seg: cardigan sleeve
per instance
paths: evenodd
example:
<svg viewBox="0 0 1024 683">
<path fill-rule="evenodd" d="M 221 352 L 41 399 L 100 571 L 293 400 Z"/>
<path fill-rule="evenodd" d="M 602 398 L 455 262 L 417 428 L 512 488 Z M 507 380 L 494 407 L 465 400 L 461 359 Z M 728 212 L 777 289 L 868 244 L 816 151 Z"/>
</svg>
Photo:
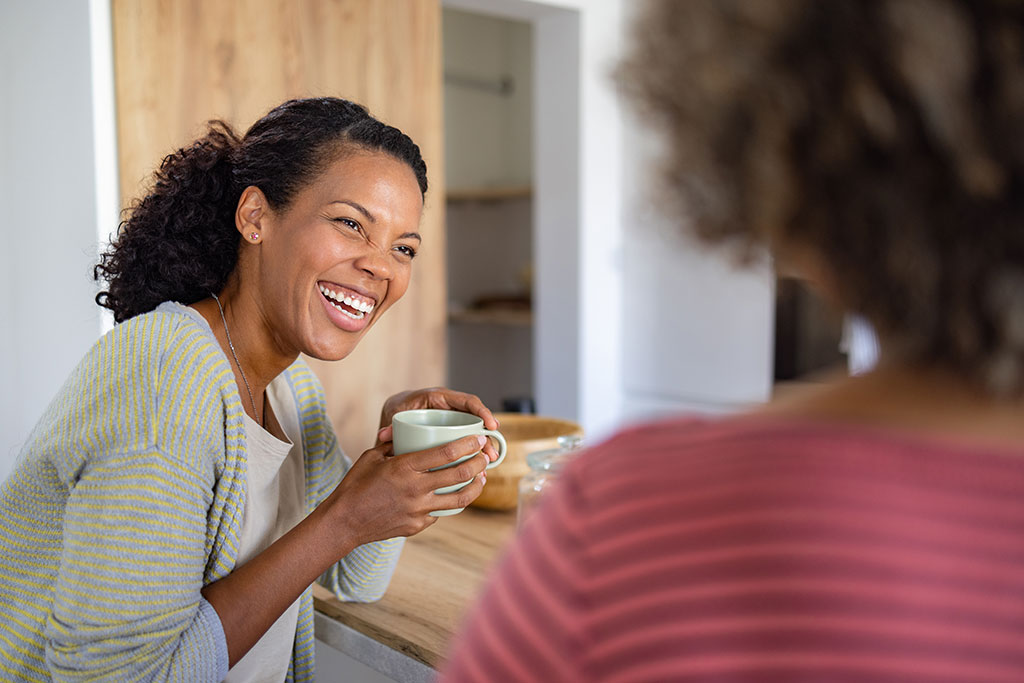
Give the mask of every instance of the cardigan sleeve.
<svg viewBox="0 0 1024 683">
<path fill-rule="evenodd" d="M 227 672 L 227 646 L 218 616 L 201 597 L 205 564 L 206 512 L 212 501 L 210 484 L 157 451 L 147 450 L 91 462 L 80 474 L 67 502 L 61 564 L 53 590 L 53 607 L 45 632 L 47 663 L 55 680 L 165 680 L 220 681 Z"/>
<path fill-rule="evenodd" d="M 354 602 L 372 602 L 382 598 L 389 584 L 398 562 L 405 539 L 401 536 L 358 546 L 321 576 L 319 583 L 333 592 L 339 600 Z M 334 483 L 338 483 L 350 467 L 350 460 L 341 452 L 332 429 L 331 431 L 329 460 L 336 463 L 332 468 L 341 473 Z"/>
<path fill-rule="evenodd" d="M 223 531 L 223 501 L 217 496 L 228 478 L 224 466 L 226 412 L 221 396 L 231 375 L 210 341 L 172 315 L 152 314 L 121 324 L 99 343 L 70 378 L 56 403 L 59 417 L 40 447 L 49 453 L 65 493 L 59 559 L 52 585 L 52 604 L 43 631 L 46 666 L 54 680 L 220 681 L 227 672 L 227 648 L 220 620 L 201 594 L 216 544 L 233 542 Z"/>
<path fill-rule="evenodd" d="M 310 512 L 331 493 L 351 467 L 351 462 L 341 449 L 327 413 L 322 385 L 303 361 L 299 360 L 288 369 L 288 380 L 294 393 L 302 426 L 306 464 L 307 499 Z M 400 537 L 365 544 L 356 548 L 320 576 L 317 582 L 332 591 L 339 600 L 354 602 L 369 602 L 379 600 L 384 594 L 397 565 L 405 539 Z"/>
</svg>

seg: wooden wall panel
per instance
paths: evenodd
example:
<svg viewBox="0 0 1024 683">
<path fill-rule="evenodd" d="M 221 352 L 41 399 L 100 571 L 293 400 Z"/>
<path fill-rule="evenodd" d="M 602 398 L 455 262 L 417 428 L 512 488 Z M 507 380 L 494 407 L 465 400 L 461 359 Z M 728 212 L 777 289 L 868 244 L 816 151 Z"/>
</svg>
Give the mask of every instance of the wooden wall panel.
<svg viewBox="0 0 1024 683">
<path fill-rule="evenodd" d="M 387 313 L 350 357 L 338 363 L 310 362 L 326 388 L 330 413 L 343 448 L 354 458 L 372 443 L 383 399 L 399 390 L 441 384 L 445 377 L 445 332 L 444 193 L 440 13 L 439 0 L 113 0 L 120 181 L 123 205 L 141 193 L 162 157 L 202 133 L 206 120 L 222 118 L 243 131 L 271 107 L 293 96 L 334 95 L 362 102 L 379 118 L 404 130 L 419 144 L 427 164 L 430 184 L 422 227 L 424 245 L 415 263 L 412 285 L 403 300 Z"/>
</svg>

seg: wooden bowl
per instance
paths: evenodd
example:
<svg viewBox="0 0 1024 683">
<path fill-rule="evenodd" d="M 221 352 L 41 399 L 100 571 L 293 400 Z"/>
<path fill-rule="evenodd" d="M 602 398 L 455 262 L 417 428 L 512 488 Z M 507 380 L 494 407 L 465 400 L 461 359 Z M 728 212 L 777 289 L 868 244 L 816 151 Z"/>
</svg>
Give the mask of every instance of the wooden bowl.
<svg viewBox="0 0 1024 683">
<path fill-rule="evenodd" d="M 511 413 L 495 413 L 500 425 L 499 430 L 504 436 L 508 445 L 508 451 L 502 464 L 488 472 L 487 481 L 481 494 L 471 505 L 480 508 L 496 510 L 510 510 L 516 508 L 518 497 L 518 486 L 520 478 L 529 471 L 526 456 L 537 451 L 559 448 L 558 437 L 569 435 L 584 436 L 580 424 L 566 420 L 527 414 Z"/>
</svg>

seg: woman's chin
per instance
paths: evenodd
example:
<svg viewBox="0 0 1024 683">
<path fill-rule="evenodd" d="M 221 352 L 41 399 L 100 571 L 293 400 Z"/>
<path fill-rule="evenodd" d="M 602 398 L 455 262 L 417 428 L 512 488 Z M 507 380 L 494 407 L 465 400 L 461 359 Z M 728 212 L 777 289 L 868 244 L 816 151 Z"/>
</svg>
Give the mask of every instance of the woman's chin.
<svg viewBox="0 0 1024 683">
<path fill-rule="evenodd" d="M 323 361 L 339 361 L 344 359 L 351 354 L 356 345 L 349 345 L 344 348 L 317 345 L 304 351 L 304 355 Z"/>
<path fill-rule="evenodd" d="M 324 361 L 341 361 L 352 353 L 362 338 L 364 334 L 347 334 L 344 339 L 339 339 L 337 333 L 311 340 L 303 350 L 304 355 Z"/>
</svg>

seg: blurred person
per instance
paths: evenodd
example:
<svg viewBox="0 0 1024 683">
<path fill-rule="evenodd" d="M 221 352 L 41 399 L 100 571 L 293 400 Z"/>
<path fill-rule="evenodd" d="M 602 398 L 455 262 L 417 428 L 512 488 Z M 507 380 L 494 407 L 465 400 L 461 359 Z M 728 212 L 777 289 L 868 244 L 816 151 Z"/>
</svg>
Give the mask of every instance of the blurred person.
<svg viewBox="0 0 1024 683">
<path fill-rule="evenodd" d="M 376 446 L 352 463 L 341 453 L 325 408 L 322 388 L 299 354 L 335 361 L 347 357 L 374 323 L 406 292 L 421 239 L 418 228 L 428 183 L 418 145 L 402 132 L 373 118 L 363 106 L 333 97 L 283 102 L 239 137 L 225 123 L 213 122 L 203 137 L 163 159 L 150 192 L 134 205 L 95 273 L 108 282 L 96 301 L 112 311 L 117 324 L 81 361 L 41 418 L 0 493 L 0 674 L 3 680 L 310 681 L 314 676 L 311 582 L 317 580 L 342 600 L 370 601 L 384 594 L 406 537 L 434 523 L 430 511 L 465 506 L 480 493 L 492 447 L 460 466 L 432 473 L 427 470 L 482 449 L 478 436 L 393 459 L 389 424 L 395 411 L 418 408 L 452 408 L 478 414 L 490 429 L 498 424 L 477 397 L 443 389 L 411 391 L 387 399 Z M 474 482 L 454 494 L 436 495 L 434 489 L 470 479 Z"/>
<path fill-rule="evenodd" d="M 818 0 L 751 1 L 662 0 L 645 5 L 620 82 L 664 136 L 664 202 L 704 241 L 755 254 L 763 247 L 814 282 L 833 303 L 870 321 L 882 341 L 876 369 L 753 412 L 716 421 L 681 419 L 632 428 L 579 457 L 516 540 L 453 645 L 444 681 L 1024 681 L 1024 116 L 1024 3 L 1003 0 Z"/>
</svg>

